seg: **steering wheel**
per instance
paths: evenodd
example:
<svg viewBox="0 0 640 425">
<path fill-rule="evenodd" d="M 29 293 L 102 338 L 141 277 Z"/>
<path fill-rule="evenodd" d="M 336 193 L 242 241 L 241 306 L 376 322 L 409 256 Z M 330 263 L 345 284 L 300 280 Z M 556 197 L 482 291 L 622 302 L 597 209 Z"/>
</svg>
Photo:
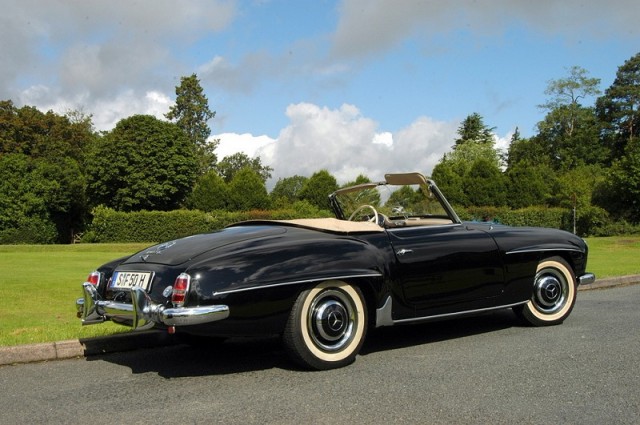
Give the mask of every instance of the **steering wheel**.
<svg viewBox="0 0 640 425">
<path fill-rule="evenodd" d="M 351 221 L 356 217 L 361 210 L 368 208 L 373 212 L 373 216 L 369 219 L 367 221 L 374 223 L 379 223 L 379 215 L 377 211 L 373 206 L 364 204 L 366 205 L 362 205 L 355 210 L 351 215 L 348 220 Z"/>
</svg>

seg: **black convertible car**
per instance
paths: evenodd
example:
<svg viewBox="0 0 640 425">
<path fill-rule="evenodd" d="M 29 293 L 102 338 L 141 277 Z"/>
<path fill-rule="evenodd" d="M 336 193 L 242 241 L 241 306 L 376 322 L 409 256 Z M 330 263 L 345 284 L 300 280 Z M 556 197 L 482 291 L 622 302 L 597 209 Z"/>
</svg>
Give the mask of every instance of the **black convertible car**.
<svg viewBox="0 0 640 425">
<path fill-rule="evenodd" d="M 384 181 L 339 190 L 328 197 L 337 218 L 241 222 L 216 232 L 192 236 L 156 245 L 133 255 L 107 263 L 91 273 L 83 287 L 84 296 L 75 302 L 83 325 L 111 321 L 138 329 L 154 327 L 185 335 L 219 337 L 281 334 L 287 351 L 295 361 L 310 369 L 338 368 L 353 362 L 363 343 L 368 328 L 408 324 L 481 313 L 497 309 L 511 308 L 527 323 L 538 326 L 559 324 L 569 316 L 576 299 L 577 285 L 595 281 L 595 275 L 585 272 L 588 249 L 584 241 L 571 233 L 553 229 L 509 227 L 492 223 L 461 222 L 434 182 L 417 173 L 387 174 Z"/>
</svg>

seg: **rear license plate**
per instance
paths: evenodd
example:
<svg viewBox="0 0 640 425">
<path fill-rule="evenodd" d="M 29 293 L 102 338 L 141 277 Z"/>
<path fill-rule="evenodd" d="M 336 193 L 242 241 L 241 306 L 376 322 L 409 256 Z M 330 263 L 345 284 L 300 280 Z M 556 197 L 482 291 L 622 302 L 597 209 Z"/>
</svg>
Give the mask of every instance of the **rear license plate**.
<svg viewBox="0 0 640 425">
<path fill-rule="evenodd" d="M 130 289 L 134 287 L 139 287 L 147 291 L 149 290 L 153 274 L 152 272 L 115 272 L 112 277 L 110 287 L 116 289 Z"/>
</svg>

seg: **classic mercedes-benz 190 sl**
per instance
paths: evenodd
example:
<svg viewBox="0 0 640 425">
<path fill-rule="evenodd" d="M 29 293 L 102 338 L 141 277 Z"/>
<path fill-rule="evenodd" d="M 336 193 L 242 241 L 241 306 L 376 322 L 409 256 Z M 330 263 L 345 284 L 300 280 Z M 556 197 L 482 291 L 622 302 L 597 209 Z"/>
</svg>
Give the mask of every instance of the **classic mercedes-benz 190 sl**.
<svg viewBox="0 0 640 425">
<path fill-rule="evenodd" d="M 111 321 L 138 329 L 159 328 L 187 336 L 224 338 L 234 336 L 281 335 L 285 348 L 293 360 L 310 369 L 331 369 L 352 363 L 364 342 L 368 329 L 437 320 L 510 308 L 526 323 L 537 326 L 560 324 L 568 317 L 576 301 L 577 285 L 594 282 L 595 276 L 585 271 L 588 251 L 585 241 L 570 233 L 554 229 L 515 227 L 483 222 L 462 222 L 434 182 L 417 173 L 387 174 L 384 181 L 340 189 L 328 197 L 336 218 L 241 222 L 211 233 L 196 235 L 156 245 L 128 257 L 109 262 L 90 274 L 83 286 L 83 297 L 75 302 L 83 325 Z"/>
</svg>

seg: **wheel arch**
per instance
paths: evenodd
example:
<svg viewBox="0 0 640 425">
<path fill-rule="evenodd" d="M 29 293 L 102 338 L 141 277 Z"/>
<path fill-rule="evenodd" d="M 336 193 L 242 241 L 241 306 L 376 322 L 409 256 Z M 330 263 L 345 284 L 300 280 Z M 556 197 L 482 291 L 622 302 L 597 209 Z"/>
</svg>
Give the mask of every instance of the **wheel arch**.
<svg viewBox="0 0 640 425">
<path fill-rule="evenodd" d="M 579 251 L 569 250 L 554 250 L 541 252 L 538 259 L 538 263 L 555 258 L 559 258 L 565 261 L 568 266 L 569 266 L 574 278 L 576 280 L 581 272 L 577 269 L 581 266 L 579 265 L 584 262 L 583 257 L 584 259 L 585 254 Z"/>
<path fill-rule="evenodd" d="M 355 275 L 350 277 L 346 276 L 338 278 L 332 277 L 319 278 L 300 286 L 297 291 L 296 297 L 305 291 L 325 282 L 334 281 L 339 281 L 358 288 L 363 296 L 365 306 L 367 310 L 367 320 L 368 324 L 375 327 L 375 312 L 380 307 L 384 300 L 384 284 L 382 274 L 378 277 L 362 277 Z"/>
</svg>

